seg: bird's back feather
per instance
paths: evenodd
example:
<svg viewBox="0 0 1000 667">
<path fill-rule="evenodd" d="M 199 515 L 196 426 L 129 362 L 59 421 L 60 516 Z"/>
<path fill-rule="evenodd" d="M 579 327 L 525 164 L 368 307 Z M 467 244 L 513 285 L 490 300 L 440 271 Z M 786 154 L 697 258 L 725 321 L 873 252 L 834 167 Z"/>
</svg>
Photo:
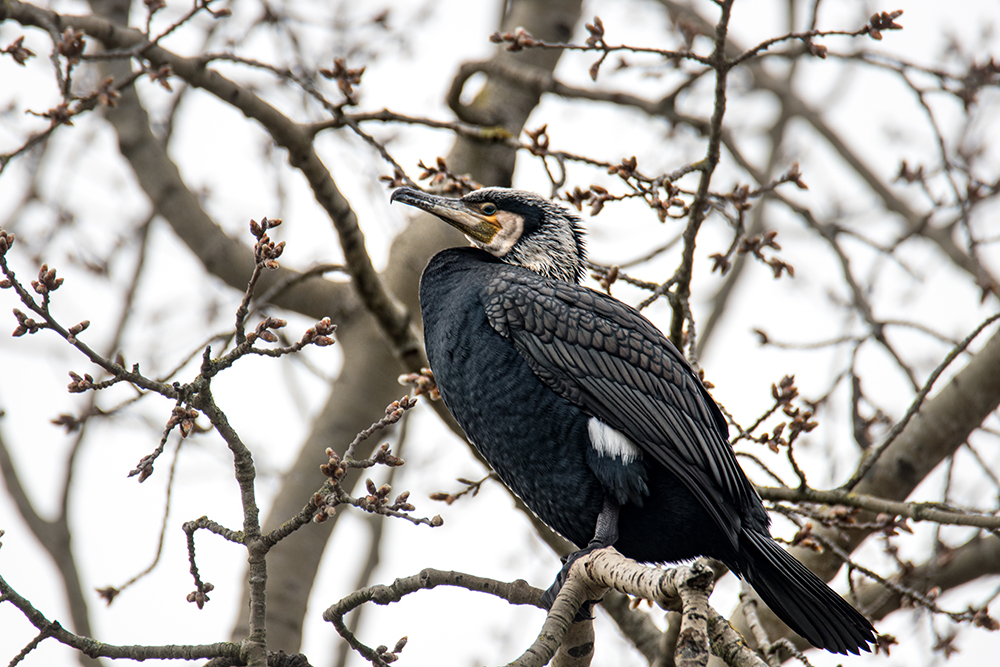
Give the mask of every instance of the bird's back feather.
<svg viewBox="0 0 1000 667">
<path fill-rule="evenodd" d="M 518 267 L 498 266 L 491 274 L 484 299 L 487 317 L 496 331 L 511 341 L 537 375 L 552 390 L 619 431 L 641 448 L 648 457 L 669 469 L 699 500 L 736 547 L 741 522 L 749 521 L 766 531 L 768 520 L 758 496 L 738 464 L 728 441 L 724 418 L 684 358 L 663 334 L 636 310 L 606 295 L 580 286 L 538 276 Z"/>
</svg>

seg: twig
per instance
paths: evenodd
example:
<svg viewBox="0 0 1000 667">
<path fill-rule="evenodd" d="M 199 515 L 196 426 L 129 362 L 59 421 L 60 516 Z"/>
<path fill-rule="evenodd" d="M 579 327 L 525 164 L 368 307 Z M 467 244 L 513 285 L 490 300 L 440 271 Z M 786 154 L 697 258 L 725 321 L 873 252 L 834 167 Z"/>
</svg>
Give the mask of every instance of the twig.
<svg viewBox="0 0 1000 667">
<path fill-rule="evenodd" d="M 341 636 L 357 651 L 374 665 L 386 667 L 388 663 L 383 659 L 384 655 L 360 642 L 354 634 L 349 631 L 343 620 L 344 616 L 352 610 L 367 602 L 385 605 L 398 601 L 407 595 L 420 590 L 429 590 L 439 586 L 452 586 L 489 594 L 506 600 L 512 604 L 539 606 L 542 591 L 532 587 L 522 580 L 508 583 L 468 574 L 425 569 L 416 575 L 397 580 L 389 586 L 377 585 L 352 593 L 327 609 L 323 614 L 323 619 L 333 624 Z"/>
<path fill-rule="evenodd" d="M 762 499 L 774 501 L 807 502 L 858 508 L 893 516 L 905 517 L 917 521 L 929 521 L 941 524 L 973 526 L 990 530 L 1000 530 L 1000 516 L 969 513 L 937 503 L 928 502 L 912 503 L 893 501 L 854 492 L 843 487 L 831 490 L 818 490 L 807 487 L 756 487 Z"/>
<path fill-rule="evenodd" d="M 919 411 L 920 407 L 936 381 L 944 371 L 972 342 L 985 328 L 1000 318 L 1000 312 L 988 318 L 978 326 L 948 354 L 931 374 L 900 421 L 893 426 L 882 443 L 867 457 L 863 461 L 854 474 L 841 488 L 846 491 L 852 490 L 873 467 L 884 452 L 900 434 L 915 414 Z"/>
<path fill-rule="evenodd" d="M 4 600 L 18 608 L 29 622 L 39 630 L 41 638 L 50 637 L 91 657 L 123 658 L 140 661 L 154 659 L 193 660 L 220 657 L 235 659 L 240 659 L 242 648 L 239 642 L 221 642 L 205 645 L 177 645 L 155 646 L 131 645 L 125 646 L 103 643 L 90 638 L 74 634 L 64 629 L 58 622 L 50 621 L 19 594 L 0 576 L 0 593 Z"/>
</svg>

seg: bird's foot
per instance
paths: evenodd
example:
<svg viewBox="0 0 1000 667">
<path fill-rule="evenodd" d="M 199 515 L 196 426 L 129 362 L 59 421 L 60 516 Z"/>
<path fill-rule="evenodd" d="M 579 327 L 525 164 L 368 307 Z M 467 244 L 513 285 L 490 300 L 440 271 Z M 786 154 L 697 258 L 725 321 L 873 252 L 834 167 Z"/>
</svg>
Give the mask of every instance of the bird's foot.
<svg viewBox="0 0 1000 667">
<path fill-rule="evenodd" d="M 605 544 L 594 541 L 584 548 L 562 557 L 563 566 L 553 584 L 541 595 L 541 602 L 545 609 L 550 610 L 558 594 L 568 578 L 571 567 L 578 559 L 598 549 L 605 548 Z M 574 619 L 574 623 L 592 619 L 592 607 L 600 600 L 591 600 L 585 602 L 578 611 Z"/>
</svg>

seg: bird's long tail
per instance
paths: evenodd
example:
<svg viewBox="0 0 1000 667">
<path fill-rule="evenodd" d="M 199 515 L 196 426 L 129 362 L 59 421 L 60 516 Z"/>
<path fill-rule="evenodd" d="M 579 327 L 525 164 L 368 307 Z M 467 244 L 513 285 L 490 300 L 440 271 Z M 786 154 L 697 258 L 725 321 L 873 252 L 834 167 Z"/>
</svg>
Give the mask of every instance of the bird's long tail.
<svg viewBox="0 0 1000 667">
<path fill-rule="evenodd" d="M 767 535 L 751 530 L 742 531 L 741 550 L 749 563 L 743 573 L 749 583 L 773 612 L 792 629 L 815 646 L 836 653 L 859 653 L 859 649 L 870 651 L 868 644 L 874 642 L 874 628 L 866 618 Z"/>
</svg>

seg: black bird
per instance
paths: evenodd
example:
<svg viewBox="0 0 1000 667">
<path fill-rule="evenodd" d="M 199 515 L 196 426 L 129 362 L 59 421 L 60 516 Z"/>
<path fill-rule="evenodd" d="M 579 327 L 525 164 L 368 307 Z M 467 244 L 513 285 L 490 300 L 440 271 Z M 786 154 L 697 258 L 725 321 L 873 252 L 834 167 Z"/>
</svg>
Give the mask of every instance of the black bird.
<svg viewBox="0 0 1000 667">
<path fill-rule="evenodd" d="M 776 543 L 770 536 L 768 515 L 730 447 L 726 419 L 680 352 L 639 312 L 608 295 L 578 285 L 585 268 L 584 238 L 579 219 L 563 207 L 530 192 L 488 187 L 454 200 L 400 187 L 390 197 L 433 214 L 465 233 L 475 246 L 443 250 L 430 260 L 421 277 L 420 296 L 427 355 L 443 400 L 471 440 L 502 479 L 543 521 L 582 549 L 569 558 L 612 544 L 621 554 L 641 562 L 672 562 L 704 555 L 718 559 L 750 583 L 769 607 L 790 627 L 814 645 L 836 653 L 857 653 L 875 641 L 869 621 Z"/>
</svg>

